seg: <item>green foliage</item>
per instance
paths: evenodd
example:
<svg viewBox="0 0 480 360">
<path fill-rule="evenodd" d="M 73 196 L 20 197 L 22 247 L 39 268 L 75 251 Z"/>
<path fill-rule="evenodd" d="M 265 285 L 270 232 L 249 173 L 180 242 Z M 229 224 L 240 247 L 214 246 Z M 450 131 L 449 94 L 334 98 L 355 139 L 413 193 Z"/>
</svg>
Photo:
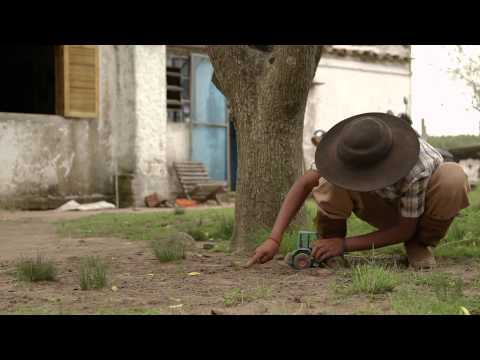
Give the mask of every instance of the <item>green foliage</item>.
<svg viewBox="0 0 480 360">
<path fill-rule="evenodd" d="M 209 240 L 208 233 L 204 232 L 201 228 L 196 227 L 192 227 L 192 228 L 186 230 L 186 233 L 191 236 L 194 240 L 200 242 L 204 242 Z"/>
<path fill-rule="evenodd" d="M 107 286 L 107 266 L 100 258 L 96 257 L 88 257 L 83 259 L 80 267 L 80 286 L 82 290 L 102 289 Z"/>
<path fill-rule="evenodd" d="M 57 273 L 55 265 L 50 261 L 41 257 L 39 254 L 35 259 L 22 259 L 16 263 L 16 269 L 15 273 L 18 280 L 28 282 L 55 281 Z"/>
<path fill-rule="evenodd" d="M 468 135 L 461 135 L 459 136 L 452 136 L 430 137 L 428 138 L 428 142 L 433 146 L 446 150 L 464 147 L 480 145 L 480 136 Z"/>
<path fill-rule="evenodd" d="M 227 254 L 231 252 L 230 243 L 229 241 L 220 241 L 216 243 L 212 251 L 216 253 L 227 253 Z"/>
<path fill-rule="evenodd" d="M 72 220 L 64 221 L 57 224 L 57 230 L 62 236 L 85 237 L 116 237 L 131 240 L 152 240 L 157 238 L 170 236 L 180 232 L 193 232 L 197 235 L 202 232 L 201 238 L 209 237 L 218 240 L 230 240 L 233 233 L 234 220 L 233 209 L 211 209 L 199 211 L 190 211 L 181 216 L 174 215 L 174 212 L 164 213 L 120 214 L 105 213 Z"/>
<path fill-rule="evenodd" d="M 458 66 L 451 71 L 452 74 L 462 81 L 471 89 L 472 93 L 472 105 L 475 110 L 480 111 L 480 61 L 478 52 L 474 53 L 467 51 L 465 47 L 461 45 L 457 45 L 456 58 L 457 58 Z"/>
<path fill-rule="evenodd" d="M 212 232 L 212 238 L 219 240 L 230 240 L 233 236 L 235 220 L 233 213 L 230 211 L 225 211 L 225 212 L 218 214 L 215 226 Z"/>
<path fill-rule="evenodd" d="M 463 211 L 455 220 L 450 229 L 446 237 L 435 250 L 435 255 L 441 257 L 457 258 L 472 257 L 480 257 L 480 228 L 478 225 L 480 222 L 480 187 L 470 194 L 471 206 Z"/>
</svg>

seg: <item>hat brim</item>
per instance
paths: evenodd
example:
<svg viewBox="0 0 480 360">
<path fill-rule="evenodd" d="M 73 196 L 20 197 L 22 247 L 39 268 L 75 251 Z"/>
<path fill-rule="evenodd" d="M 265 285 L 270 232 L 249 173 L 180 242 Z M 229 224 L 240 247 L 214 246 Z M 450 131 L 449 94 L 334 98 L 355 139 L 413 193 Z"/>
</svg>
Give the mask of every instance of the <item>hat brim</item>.
<svg viewBox="0 0 480 360">
<path fill-rule="evenodd" d="M 381 113 L 368 113 L 349 118 L 338 124 L 323 136 L 322 140 L 317 149 L 315 158 L 316 166 L 322 177 L 332 184 L 351 191 L 366 192 L 378 190 L 394 184 L 408 175 L 418 161 L 420 149 L 420 145 L 417 133 L 404 121 L 394 116 Z M 393 147 L 388 157 L 371 166 L 365 167 L 348 167 L 339 159 L 337 150 L 340 139 L 340 134 L 345 126 L 355 120 L 364 117 L 373 117 L 381 120 L 391 129 L 393 137 Z"/>
</svg>

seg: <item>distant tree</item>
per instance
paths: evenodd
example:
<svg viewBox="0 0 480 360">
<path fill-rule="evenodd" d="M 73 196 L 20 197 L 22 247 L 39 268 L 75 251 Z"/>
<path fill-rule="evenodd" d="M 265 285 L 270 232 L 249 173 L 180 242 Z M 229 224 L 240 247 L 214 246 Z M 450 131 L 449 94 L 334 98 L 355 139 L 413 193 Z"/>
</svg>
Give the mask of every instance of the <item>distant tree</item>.
<svg viewBox="0 0 480 360">
<path fill-rule="evenodd" d="M 458 44 L 454 55 L 458 62 L 458 66 L 452 69 L 452 73 L 458 78 L 463 81 L 469 86 L 472 91 L 473 95 L 472 101 L 472 105 L 474 109 L 480 112 L 480 56 L 471 55 L 466 52 L 464 46 Z"/>
</svg>

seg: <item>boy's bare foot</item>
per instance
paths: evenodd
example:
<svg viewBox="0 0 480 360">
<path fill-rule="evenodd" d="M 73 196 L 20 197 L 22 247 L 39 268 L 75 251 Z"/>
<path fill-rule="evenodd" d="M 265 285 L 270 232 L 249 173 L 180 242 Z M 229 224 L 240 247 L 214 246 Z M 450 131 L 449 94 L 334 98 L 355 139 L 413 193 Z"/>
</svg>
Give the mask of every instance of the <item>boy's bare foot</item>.
<svg viewBox="0 0 480 360">
<path fill-rule="evenodd" d="M 406 242 L 405 246 L 408 258 L 409 265 L 416 270 L 430 269 L 436 266 L 436 261 L 433 254 L 429 248 L 414 241 L 411 241 L 407 243 Z"/>
</svg>

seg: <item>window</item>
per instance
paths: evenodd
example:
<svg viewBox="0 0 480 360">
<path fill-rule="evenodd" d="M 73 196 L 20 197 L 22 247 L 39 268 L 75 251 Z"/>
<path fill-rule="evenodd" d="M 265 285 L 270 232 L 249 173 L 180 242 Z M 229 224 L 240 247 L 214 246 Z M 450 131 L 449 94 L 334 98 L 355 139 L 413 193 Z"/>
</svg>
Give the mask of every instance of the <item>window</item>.
<svg viewBox="0 0 480 360">
<path fill-rule="evenodd" d="M 2 45 L 2 56 L 0 56 L 0 77 L 1 81 L 0 90 L 0 112 L 28 113 L 39 114 L 55 114 L 55 67 L 54 46 L 26 45 Z"/>
<path fill-rule="evenodd" d="M 190 63 L 190 57 L 174 56 L 169 55 L 167 58 L 167 100 L 168 120 L 174 122 L 184 122 L 189 120 L 191 112 L 190 72 L 191 74 Z"/>
<path fill-rule="evenodd" d="M 57 82 L 56 103 L 56 107 L 57 113 L 67 117 L 78 118 L 97 118 L 99 114 L 99 53 L 98 46 L 92 45 L 63 45 L 56 48 L 56 78 Z"/>
<path fill-rule="evenodd" d="M 98 46 L 87 46 L 65 45 L 58 46 L 30 45 L 3 45 L 2 49 L 4 53 L 0 58 L 0 77 L 2 82 L 0 88 L 0 112 L 28 113 L 37 114 L 60 114 L 68 117 L 87 118 L 94 118 L 98 116 L 98 100 L 99 96 L 98 79 Z"/>
</svg>

